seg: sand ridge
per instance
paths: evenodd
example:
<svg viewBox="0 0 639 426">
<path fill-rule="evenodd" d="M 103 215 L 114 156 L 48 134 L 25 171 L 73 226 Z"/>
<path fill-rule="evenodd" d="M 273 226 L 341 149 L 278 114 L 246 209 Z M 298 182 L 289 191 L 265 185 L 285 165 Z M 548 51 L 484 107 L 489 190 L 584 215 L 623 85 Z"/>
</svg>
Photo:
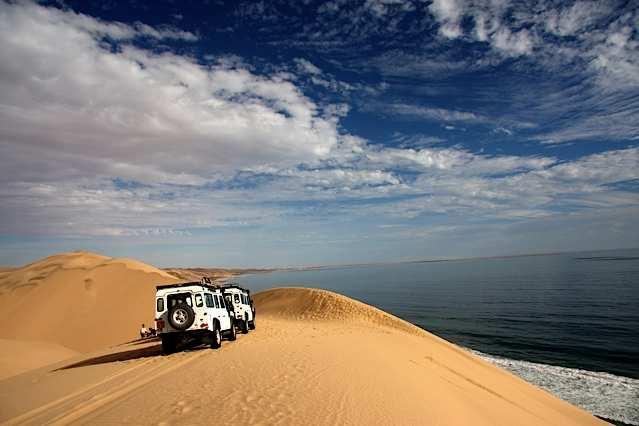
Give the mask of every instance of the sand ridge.
<svg viewBox="0 0 639 426">
<path fill-rule="evenodd" d="M 330 291 L 312 288 L 295 287 L 273 288 L 254 295 L 255 302 L 260 305 L 260 315 L 269 316 L 280 319 L 304 321 L 332 321 L 345 322 L 350 324 L 361 323 L 392 328 L 413 334 L 422 334 L 423 330 L 401 319 L 379 309 L 356 300 Z"/>
</svg>

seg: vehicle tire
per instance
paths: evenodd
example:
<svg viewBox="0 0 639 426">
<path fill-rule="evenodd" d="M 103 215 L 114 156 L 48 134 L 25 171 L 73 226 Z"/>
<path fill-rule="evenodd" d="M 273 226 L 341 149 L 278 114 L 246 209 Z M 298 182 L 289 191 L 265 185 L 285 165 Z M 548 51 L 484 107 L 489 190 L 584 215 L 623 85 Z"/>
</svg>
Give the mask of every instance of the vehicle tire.
<svg viewBox="0 0 639 426">
<path fill-rule="evenodd" d="M 170 334 L 162 334 L 161 338 L 162 344 L 162 350 L 163 354 L 167 355 L 172 353 L 175 352 L 176 348 L 176 341 L 172 335 Z"/>
<path fill-rule="evenodd" d="M 249 322 L 249 329 L 251 330 L 255 330 L 256 326 L 255 324 L 255 320 L 253 320 Z"/>
<path fill-rule="evenodd" d="M 246 320 L 242 320 L 240 325 L 241 331 L 243 334 L 247 334 L 249 331 L 248 324 L 248 320 L 244 319 Z"/>
<path fill-rule="evenodd" d="M 236 339 L 237 334 L 236 333 L 235 325 L 231 321 L 231 326 L 229 331 L 227 332 L 227 336 L 228 340 L 233 341 L 237 340 Z"/>
<path fill-rule="evenodd" d="M 183 331 L 189 328 L 193 323 L 195 319 L 195 315 L 193 310 L 188 304 L 182 303 L 174 306 L 169 310 L 168 315 L 168 320 L 170 324 L 174 329 Z"/>
<path fill-rule="evenodd" d="M 216 349 L 220 348 L 222 342 L 222 338 L 220 329 L 216 324 L 211 334 L 211 341 L 210 345 L 211 349 Z"/>
</svg>

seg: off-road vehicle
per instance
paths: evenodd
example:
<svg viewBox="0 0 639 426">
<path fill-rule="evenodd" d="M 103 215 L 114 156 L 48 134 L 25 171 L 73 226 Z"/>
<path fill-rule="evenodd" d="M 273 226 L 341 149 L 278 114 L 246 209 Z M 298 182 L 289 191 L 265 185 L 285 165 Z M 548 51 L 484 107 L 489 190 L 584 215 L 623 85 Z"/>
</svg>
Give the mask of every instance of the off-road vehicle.
<svg viewBox="0 0 639 426">
<path fill-rule="evenodd" d="M 216 349 L 221 346 L 223 335 L 230 340 L 235 340 L 236 336 L 234 312 L 225 302 L 221 289 L 203 281 L 169 285 L 161 285 L 156 287 L 156 323 L 157 333 L 161 336 L 163 352 L 168 353 L 174 352 L 179 345 L 193 342 L 209 344 L 211 348 Z"/>
<path fill-rule="evenodd" d="M 235 315 L 236 326 L 244 333 L 248 333 L 250 329 L 255 329 L 255 309 L 250 295 L 250 291 L 236 284 L 227 284 L 222 287 L 222 291 L 226 300 L 228 306 L 232 306 L 232 309 Z"/>
</svg>

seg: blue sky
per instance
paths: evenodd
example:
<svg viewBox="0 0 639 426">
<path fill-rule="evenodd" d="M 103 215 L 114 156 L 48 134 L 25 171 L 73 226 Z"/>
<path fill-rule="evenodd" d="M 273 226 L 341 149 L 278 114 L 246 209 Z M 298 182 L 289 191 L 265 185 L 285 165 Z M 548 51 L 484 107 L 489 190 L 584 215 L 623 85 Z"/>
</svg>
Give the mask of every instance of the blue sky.
<svg viewBox="0 0 639 426">
<path fill-rule="evenodd" d="M 503 1 L 340 0 L 325 2 L 139 2 L 0 2 L 0 264 L 21 264 L 58 251 L 82 249 L 135 258 L 162 266 L 275 266 L 329 264 L 633 247 L 639 246 L 639 7 L 635 1 L 519 2 Z"/>
</svg>

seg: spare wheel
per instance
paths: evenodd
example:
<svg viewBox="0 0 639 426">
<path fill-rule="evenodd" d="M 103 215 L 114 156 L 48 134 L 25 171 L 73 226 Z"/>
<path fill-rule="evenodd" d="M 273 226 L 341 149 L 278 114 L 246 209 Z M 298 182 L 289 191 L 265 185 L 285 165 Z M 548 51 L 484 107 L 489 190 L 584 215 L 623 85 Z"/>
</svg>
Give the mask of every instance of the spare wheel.
<svg viewBox="0 0 639 426">
<path fill-rule="evenodd" d="M 174 306 L 169 310 L 168 315 L 168 319 L 170 324 L 174 329 L 179 330 L 185 330 L 189 328 L 194 322 L 195 316 L 193 309 L 187 304 L 182 303 Z"/>
</svg>

